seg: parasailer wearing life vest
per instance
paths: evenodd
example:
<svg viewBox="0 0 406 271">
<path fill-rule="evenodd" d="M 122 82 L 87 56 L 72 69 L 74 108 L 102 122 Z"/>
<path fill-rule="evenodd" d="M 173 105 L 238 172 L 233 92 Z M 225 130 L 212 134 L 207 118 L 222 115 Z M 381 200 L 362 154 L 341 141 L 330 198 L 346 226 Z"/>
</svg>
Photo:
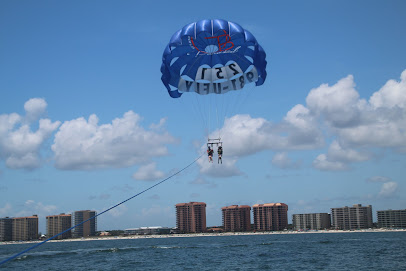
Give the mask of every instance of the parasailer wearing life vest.
<svg viewBox="0 0 406 271">
<path fill-rule="evenodd" d="M 209 148 L 211 147 L 209 145 L 207 150 L 209 161 L 210 162 L 214 163 L 213 162 L 213 158 L 212 160 L 213 154 L 213 149 Z"/>
<path fill-rule="evenodd" d="M 222 158 L 223 151 L 222 146 L 219 146 L 217 151 L 218 155 L 218 163 L 220 163 L 220 161 L 222 165 Z"/>
</svg>

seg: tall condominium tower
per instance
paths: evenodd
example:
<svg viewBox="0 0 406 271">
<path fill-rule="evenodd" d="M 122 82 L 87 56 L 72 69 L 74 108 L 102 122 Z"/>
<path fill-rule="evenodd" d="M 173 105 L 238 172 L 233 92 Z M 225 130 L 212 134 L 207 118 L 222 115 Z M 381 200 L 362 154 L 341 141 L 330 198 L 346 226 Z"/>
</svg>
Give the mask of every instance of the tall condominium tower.
<svg viewBox="0 0 406 271">
<path fill-rule="evenodd" d="M 34 240 L 38 239 L 38 216 L 36 215 L 32 215 L 34 216 L 13 218 L 12 223 L 12 240 L 15 241 L 23 241 Z"/>
<path fill-rule="evenodd" d="M 330 214 L 326 213 L 311 213 L 307 214 L 293 214 L 293 226 L 295 230 L 305 230 L 303 229 L 318 230 L 329 229 L 331 226 L 331 219 Z"/>
<path fill-rule="evenodd" d="M 206 231 L 206 204 L 203 202 L 192 202 L 188 203 L 182 203 L 176 204 L 176 215 L 177 219 L 176 222 L 177 228 L 180 233 L 197 233 Z"/>
<path fill-rule="evenodd" d="M 406 209 L 402 209 L 404 210 L 391 210 L 377 211 L 378 227 L 385 228 L 406 228 Z"/>
<path fill-rule="evenodd" d="M 372 217 L 372 205 L 364 206 L 360 205 L 362 204 L 356 204 L 351 207 L 346 206 L 339 208 L 331 208 L 332 227 L 335 229 L 346 230 L 371 228 L 373 226 Z"/>
<path fill-rule="evenodd" d="M 72 227 L 71 224 L 72 219 L 70 214 L 62 214 L 58 215 L 54 215 L 48 216 L 46 217 L 47 233 L 47 237 L 51 237 L 56 235 Z M 71 236 L 71 231 L 68 231 L 56 237 L 55 239 L 63 239 L 70 238 Z"/>
<path fill-rule="evenodd" d="M 0 218 L 0 241 L 11 241 L 12 239 L 12 219 L 8 217 L 4 217 L 6 218 Z"/>
<path fill-rule="evenodd" d="M 257 231 L 275 231 L 284 230 L 288 225 L 288 218 L 287 213 L 288 209 L 288 205 L 281 203 L 268 203 L 264 204 L 257 204 L 253 205 L 254 225 L 254 229 Z"/>
<path fill-rule="evenodd" d="M 234 232 L 241 231 L 250 231 L 251 229 L 251 220 L 250 215 L 251 207 L 246 205 L 240 205 L 242 206 L 235 205 L 231 205 L 233 206 L 228 206 L 221 208 L 222 210 L 222 215 L 223 225 L 224 231 L 230 231 Z"/>
<path fill-rule="evenodd" d="M 81 225 L 76 227 L 72 233 L 72 236 L 75 238 L 93 236 L 96 234 L 97 222 L 96 218 L 95 218 L 86 222 Z M 80 211 L 75 211 L 73 215 L 72 220 L 74 225 L 77 225 L 83 222 L 96 215 L 96 211 L 87 210 L 84 210 Z"/>
</svg>

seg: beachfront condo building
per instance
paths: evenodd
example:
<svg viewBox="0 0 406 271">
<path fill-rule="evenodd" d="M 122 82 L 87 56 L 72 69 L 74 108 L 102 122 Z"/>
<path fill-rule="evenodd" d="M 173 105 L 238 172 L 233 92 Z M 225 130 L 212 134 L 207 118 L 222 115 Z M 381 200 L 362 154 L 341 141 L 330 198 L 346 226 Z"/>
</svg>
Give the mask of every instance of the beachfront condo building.
<svg viewBox="0 0 406 271">
<path fill-rule="evenodd" d="M 377 211 L 378 227 L 383 228 L 406 228 L 406 209 L 402 210 L 391 210 Z"/>
<path fill-rule="evenodd" d="M 222 212 L 222 216 L 223 226 L 224 231 L 234 232 L 251 231 L 251 218 L 250 214 L 251 210 L 251 207 L 247 205 L 240 205 L 242 206 L 234 205 L 221 208 Z"/>
<path fill-rule="evenodd" d="M 372 214 L 372 205 L 363 206 L 360 204 L 356 204 L 351 207 L 346 206 L 339 208 L 331 208 L 332 228 L 340 230 L 344 230 L 365 229 L 373 227 Z"/>
<path fill-rule="evenodd" d="M 22 217 L 12 218 L 12 240 L 15 241 L 22 241 L 37 240 L 38 238 L 38 216 L 36 215 L 32 215 L 34 216 Z"/>
<path fill-rule="evenodd" d="M 296 230 L 319 230 L 330 229 L 331 225 L 331 219 L 330 214 L 326 213 L 310 213 L 306 214 L 293 214 L 292 220 L 293 224 L 293 228 Z"/>
<path fill-rule="evenodd" d="M 0 241 L 11 241 L 12 239 L 12 219 L 8 217 L 4 217 L 6 218 L 0 218 Z"/>
<path fill-rule="evenodd" d="M 176 209 L 176 221 L 177 229 L 179 233 L 195 233 L 206 232 L 206 204 L 203 202 L 190 202 L 188 203 L 180 203 L 175 205 Z"/>
<path fill-rule="evenodd" d="M 48 216 L 46 217 L 47 233 L 47 238 L 52 237 L 58 234 L 63 232 L 72 227 L 71 225 L 72 219 L 70 214 L 61 214 L 59 215 L 54 215 Z M 68 231 L 54 238 L 55 239 L 63 239 L 70 238 L 71 236 L 71 231 Z"/>
<path fill-rule="evenodd" d="M 159 226 L 154 226 L 150 227 L 144 227 L 125 229 L 124 231 L 124 235 L 155 235 L 170 234 L 171 232 L 171 228 Z"/>
<path fill-rule="evenodd" d="M 72 237 L 76 238 L 94 236 L 96 235 L 97 222 L 96 217 L 92 219 L 89 219 L 97 215 L 96 211 L 87 210 L 84 210 L 80 211 L 76 211 L 73 213 L 72 222 L 75 225 L 79 225 L 74 229 L 73 228 Z M 85 221 L 88 220 L 90 221 Z"/>
<path fill-rule="evenodd" d="M 286 229 L 288 225 L 288 217 L 287 213 L 288 209 L 288 205 L 281 203 L 267 203 L 265 204 L 257 204 L 253 205 L 254 227 L 254 231 L 278 231 Z"/>
</svg>

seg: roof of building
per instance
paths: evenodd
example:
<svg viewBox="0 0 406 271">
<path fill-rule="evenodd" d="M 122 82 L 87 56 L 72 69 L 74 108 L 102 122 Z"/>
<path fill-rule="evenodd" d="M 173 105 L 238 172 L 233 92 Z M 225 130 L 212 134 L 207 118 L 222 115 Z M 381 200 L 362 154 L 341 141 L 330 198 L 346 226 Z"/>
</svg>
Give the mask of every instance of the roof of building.
<svg viewBox="0 0 406 271">
<path fill-rule="evenodd" d="M 267 203 L 263 204 L 256 204 L 252 206 L 255 207 L 268 207 L 281 206 L 285 206 L 287 207 L 288 205 L 284 203 Z"/>
<path fill-rule="evenodd" d="M 51 217 L 71 217 L 71 214 L 60 214 L 58 215 L 52 215 L 46 216 L 46 218 Z"/>
<path fill-rule="evenodd" d="M 251 209 L 251 207 L 247 205 L 239 205 L 241 206 L 236 205 L 232 205 L 230 206 L 226 206 L 221 208 L 222 210 L 229 209 L 243 209 L 247 208 Z"/>
<path fill-rule="evenodd" d="M 206 203 L 202 202 L 191 202 L 187 203 L 179 203 L 175 205 L 176 207 L 181 206 L 196 205 L 202 205 L 206 206 Z"/>
<path fill-rule="evenodd" d="M 33 216 L 20 217 L 16 217 L 12 219 L 24 219 L 31 218 L 38 219 L 38 216 L 36 215 L 31 215 Z"/>
<path fill-rule="evenodd" d="M 150 230 L 157 229 L 171 229 L 167 227 L 157 226 L 152 226 L 150 227 L 145 227 L 133 228 L 125 229 L 125 231 L 137 230 L 141 230 L 152 229 Z"/>
</svg>

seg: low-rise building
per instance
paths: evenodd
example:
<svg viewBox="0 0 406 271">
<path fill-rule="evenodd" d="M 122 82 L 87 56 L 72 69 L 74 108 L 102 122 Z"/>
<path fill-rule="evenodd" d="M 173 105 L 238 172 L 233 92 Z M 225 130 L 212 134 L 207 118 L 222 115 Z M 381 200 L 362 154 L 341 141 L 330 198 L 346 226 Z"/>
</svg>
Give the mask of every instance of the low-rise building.
<svg viewBox="0 0 406 271">
<path fill-rule="evenodd" d="M 143 227 L 130 229 L 126 229 L 124 232 L 125 235 L 151 235 L 170 234 L 171 232 L 171 228 L 158 226 L 154 226 L 152 227 Z"/>
<path fill-rule="evenodd" d="M 406 228 L 406 209 L 402 209 L 404 210 L 389 210 L 377 211 L 378 227 L 383 228 Z"/>
<path fill-rule="evenodd" d="M 365 229 L 373 227 L 372 214 L 372 205 L 363 206 L 360 204 L 355 204 L 352 208 L 347 206 L 339 208 L 332 208 L 331 211 L 332 226 L 334 229 L 343 230 Z"/>
</svg>

